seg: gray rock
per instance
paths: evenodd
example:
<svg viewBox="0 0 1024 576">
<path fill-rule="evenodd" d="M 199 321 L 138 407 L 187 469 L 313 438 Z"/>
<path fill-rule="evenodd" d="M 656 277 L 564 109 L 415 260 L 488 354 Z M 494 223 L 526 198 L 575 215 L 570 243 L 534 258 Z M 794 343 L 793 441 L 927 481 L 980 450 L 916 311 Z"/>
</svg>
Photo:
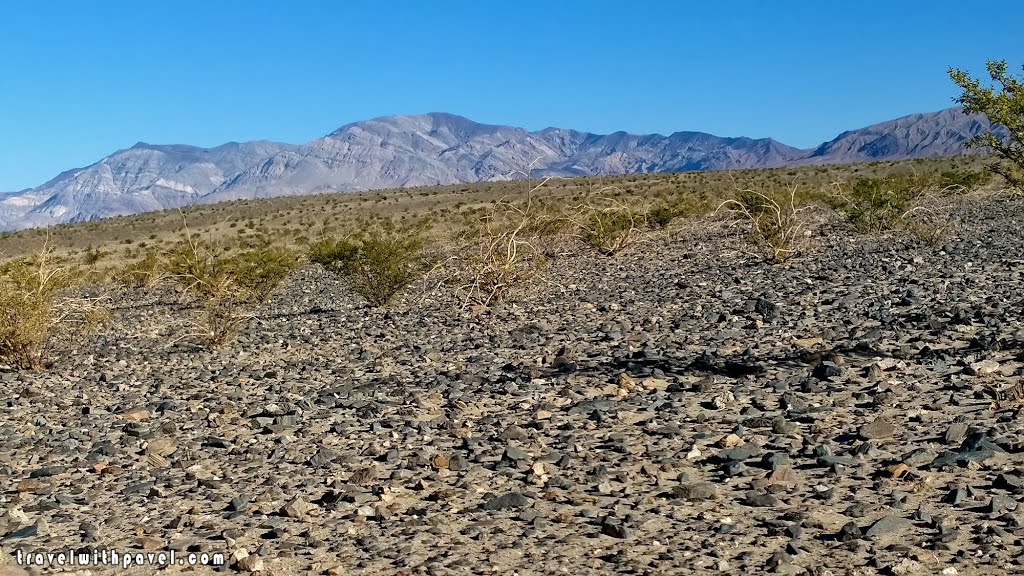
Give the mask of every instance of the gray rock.
<svg viewBox="0 0 1024 576">
<path fill-rule="evenodd" d="M 530 505 L 532 501 L 529 498 L 518 492 L 511 492 L 503 495 L 492 497 L 483 503 L 482 507 L 484 510 L 497 511 L 513 508 L 522 508 Z"/>
<path fill-rule="evenodd" d="M 911 521 L 901 517 L 893 515 L 889 515 L 882 518 L 872 524 L 865 532 L 865 536 L 869 538 L 905 531 L 912 526 Z"/>
</svg>

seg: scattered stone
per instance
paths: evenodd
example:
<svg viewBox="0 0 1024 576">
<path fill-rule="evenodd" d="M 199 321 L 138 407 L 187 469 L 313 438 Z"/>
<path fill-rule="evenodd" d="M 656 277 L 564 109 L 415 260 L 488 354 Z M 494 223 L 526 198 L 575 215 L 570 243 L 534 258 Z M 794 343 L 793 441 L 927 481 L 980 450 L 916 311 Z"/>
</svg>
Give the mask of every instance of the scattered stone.
<svg viewBox="0 0 1024 576">
<path fill-rule="evenodd" d="M 622 524 L 616 523 L 606 523 L 602 525 L 601 532 L 603 534 L 615 538 L 624 539 L 632 536 L 632 530 Z"/>
<path fill-rule="evenodd" d="M 743 500 L 743 503 L 749 506 L 756 507 L 774 507 L 780 504 L 779 499 L 770 494 L 757 492 L 749 492 Z"/>
<path fill-rule="evenodd" d="M 836 535 L 836 539 L 840 542 L 846 542 L 859 539 L 863 536 L 861 529 L 853 522 L 848 522 L 842 526 L 842 527 Z"/>
<path fill-rule="evenodd" d="M 259 308 L 230 345 L 214 353 L 180 337 L 166 319 L 195 320 L 202 311 L 174 290 L 110 292 L 114 326 L 53 343 L 53 366 L 37 373 L 0 368 L 0 386 L 7 392 L 0 407 L 0 563 L 15 552 L 99 547 L 144 552 L 226 552 L 230 574 L 387 574 L 592 573 L 974 574 L 1014 572 L 1024 554 L 1024 473 L 1020 388 L 1024 260 L 1012 257 L 1024 243 L 1024 212 L 1014 200 L 991 203 L 964 202 L 955 240 L 933 249 L 906 235 L 860 235 L 829 225 L 813 235 L 816 249 L 781 267 L 736 253 L 736 237 L 718 239 L 711 229 L 677 231 L 613 258 L 592 256 L 582 242 L 551 248 L 545 281 L 531 284 L 528 296 L 466 310 L 452 287 L 427 279 L 386 310 L 371 307 L 320 266 L 304 264 Z M 441 263 L 438 280 L 466 264 L 462 260 Z"/>
<path fill-rule="evenodd" d="M 819 380 L 829 380 L 841 376 L 843 372 L 841 367 L 832 362 L 824 361 L 814 368 L 814 369 L 811 375 Z"/>
<path fill-rule="evenodd" d="M 307 519 L 310 512 L 313 508 L 313 505 L 307 502 L 300 497 L 296 497 L 284 506 L 281 509 L 280 513 L 285 516 L 292 518 L 303 520 Z"/>
</svg>

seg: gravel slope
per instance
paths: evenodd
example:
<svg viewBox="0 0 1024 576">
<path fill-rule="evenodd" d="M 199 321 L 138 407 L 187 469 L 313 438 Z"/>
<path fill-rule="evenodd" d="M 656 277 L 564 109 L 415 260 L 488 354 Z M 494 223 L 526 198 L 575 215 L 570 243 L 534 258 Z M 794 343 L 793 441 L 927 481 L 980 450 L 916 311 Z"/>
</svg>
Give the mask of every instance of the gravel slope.
<svg viewBox="0 0 1024 576">
<path fill-rule="evenodd" d="M 790 267 L 770 266 L 747 254 L 740 229 L 689 230 L 658 238 L 616 259 L 587 255 L 558 258 L 534 297 L 480 314 L 460 310 L 445 291 L 417 293 L 391 311 L 368 310 L 335 279 L 312 267 L 300 270 L 227 351 L 209 354 L 176 342 L 166 323 L 184 310 L 143 294 L 116 297 L 117 326 L 62 354 L 53 370 L 40 374 L 0 373 L 0 548 L 7 559 L 18 549 L 46 551 L 84 547 L 222 552 L 242 559 L 224 570 L 287 574 L 691 574 L 1008 574 L 1024 572 L 1024 511 L 1016 502 L 1024 492 L 1023 402 L 1010 397 L 994 402 L 990 390 L 1021 386 L 1024 369 L 1024 214 L 1021 203 L 998 201 L 969 206 L 962 215 L 968 224 L 937 250 L 900 235 L 862 237 L 830 225 L 810 254 Z"/>
</svg>

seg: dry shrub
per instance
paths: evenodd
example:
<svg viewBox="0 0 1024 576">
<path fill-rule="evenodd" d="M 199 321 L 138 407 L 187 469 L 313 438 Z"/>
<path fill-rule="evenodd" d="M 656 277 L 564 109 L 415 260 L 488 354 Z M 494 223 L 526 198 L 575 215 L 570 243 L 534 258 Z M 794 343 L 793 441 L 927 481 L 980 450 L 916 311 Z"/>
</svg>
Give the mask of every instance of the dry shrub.
<svg viewBox="0 0 1024 576">
<path fill-rule="evenodd" d="M 72 323 L 97 321 L 103 317 L 98 298 L 77 298 L 70 295 L 70 289 L 75 287 L 80 277 L 76 270 L 64 264 L 57 259 L 47 241 L 39 253 L 29 257 L 13 260 L 0 265 L 0 357 L 20 369 L 36 371 L 45 368 L 49 362 L 48 350 L 55 335 L 65 333 L 69 336 L 76 331 L 69 328 Z"/>
<path fill-rule="evenodd" d="M 759 190 L 748 188 L 738 190 L 734 198 L 726 200 L 719 205 L 719 210 L 725 210 L 732 216 L 748 223 L 751 227 L 750 239 L 763 250 L 769 260 L 775 262 L 785 262 L 800 252 L 806 237 L 807 220 L 804 213 L 812 207 L 798 193 L 798 189 L 795 185 L 785 189 L 773 189 Z"/>
<path fill-rule="evenodd" d="M 162 265 L 157 249 L 147 249 L 144 256 L 135 261 L 125 265 L 113 275 L 113 280 L 124 287 L 131 289 L 151 289 L 158 285 L 166 276 L 166 271 Z"/>
<path fill-rule="evenodd" d="M 900 223 L 907 233 L 935 249 L 940 246 L 959 223 L 958 210 L 956 209 L 957 199 L 949 194 L 950 188 L 939 191 L 920 195 L 914 201 L 911 207 L 900 216 Z"/>
<path fill-rule="evenodd" d="M 169 276 L 177 281 L 186 294 L 192 295 L 201 304 L 203 311 L 198 321 L 191 322 L 192 329 L 184 337 L 198 337 L 203 345 L 211 349 L 220 348 L 229 343 L 253 315 L 252 308 L 267 299 L 271 293 L 297 265 L 297 256 L 288 250 L 267 245 L 245 248 L 233 254 L 220 250 L 211 242 L 204 242 L 190 233 L 186 224 L 181 242 L 168 255 L 167 269 Z"/>
<path fill-rule="evenodd" d="M 525 203 L 518 206 L 506 200 L 501 200 L 481 219 L 479 229 L 472 234 L 460 251 L 463 268 L 455 281 L 457 285 L 456 291 L 464 305 L 486 306 L 511 299 L 543 276 L 545 266 L 556 250 L 553 240 L 564 232 L 564 220 L 546 213 L 533 195 L 551 180 L 546 179 L 529 190 Z"/>
<path fill-rule="evenodd" d="M 615 187 L 605 187 L 593 199 L 573 209 L 573 213 L 569 218 L 578 231 L 581 238 L 600 253 L 607 256 L 614 256 L 643 241 L 648 231 L 648 210 L 634 202 L 627 202 L 606 194 L 612 191 L 617 191 L 621 197 L 625 193 Z"/>
</svg>

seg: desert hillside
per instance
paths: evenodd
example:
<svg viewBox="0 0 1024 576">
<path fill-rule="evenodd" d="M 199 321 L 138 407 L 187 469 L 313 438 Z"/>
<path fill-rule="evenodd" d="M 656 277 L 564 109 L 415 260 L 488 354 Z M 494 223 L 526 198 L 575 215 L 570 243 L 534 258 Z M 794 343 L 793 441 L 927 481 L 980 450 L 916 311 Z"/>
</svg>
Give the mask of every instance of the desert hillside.
<svg viewBox="0 0 1024 576">
<path fill-rule="evenodd" d="M 694 213 L 648 229 L 615 254 L 601 253 L 576 236 L 544 248 L 544 271 L 503 301 L 466 303 L 441 264 L 408 285 L 389 306 L 375 307 L 353 292 L 344 276 L 303 260 L 223 348 L 200 347 L 183 323 L 201 310 L 177 289 L 84 285 L 80 297 L 103 297 L 110 314 L 104 325 L 55 342 L 45 369 L 0 371 L 5 400 L 0 409 L 1 551 L 100 547 L 227 554 L 230 571 L 272 574 L 816 574 L 1012 574 L 1024 572 L 1024 450 L 1021 411 L 1024 394 L 1024 202 L 992 188 L 954 194 L 913 214 L 943 210 L 943 221 L 922 220 L 932 232 L 895 224 L 888 230 L 858 231 L 858 212 L 807 201 L 794 253 L 772 254 L 752 236 L 751 221 L 733 209 Z M 105 234 L 94 225 L 55 231 L 70 234 Z M 11 251 L 30 235 L 7 236 Z"/>
</svg>

